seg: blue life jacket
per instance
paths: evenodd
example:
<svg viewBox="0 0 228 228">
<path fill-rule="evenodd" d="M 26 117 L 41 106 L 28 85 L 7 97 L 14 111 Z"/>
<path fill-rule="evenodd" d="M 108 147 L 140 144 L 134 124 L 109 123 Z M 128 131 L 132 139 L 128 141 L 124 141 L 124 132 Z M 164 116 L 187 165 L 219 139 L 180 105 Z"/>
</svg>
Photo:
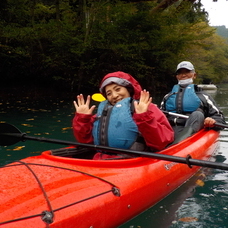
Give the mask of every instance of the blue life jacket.
<svg viewBox="0 0 228 228">
<path fill-rule="evenodd" d="M 132 98 L 130 97 L 122 100 L 117 103 L 113 106 L 109 104 L 107 100 L 100 103 L 98 108 L 97 115 L 97 119 L 94 123 L 93 130 L 94 145 L 101 145 L 118 148 L 125 149 L 129 149 L 133 145 L 136 140 L 138 136 L 138 128 L 132 117 L 132 107 L 131 109 L 132 102 Z"/>
<path fill-rule="evenodd" d="M 191 84 L 185 87 L 182 87 L 178 85 L 174 85 L 174 86 L 170 94 L 167 98 L 165 105 L 166 110 L 171 112 L 184 113 L 191 113 L 199 108 L 201 104 L 201 100 L 200 99 L 197 95 L 195 91 L 194 84 Z"/>
</svg>

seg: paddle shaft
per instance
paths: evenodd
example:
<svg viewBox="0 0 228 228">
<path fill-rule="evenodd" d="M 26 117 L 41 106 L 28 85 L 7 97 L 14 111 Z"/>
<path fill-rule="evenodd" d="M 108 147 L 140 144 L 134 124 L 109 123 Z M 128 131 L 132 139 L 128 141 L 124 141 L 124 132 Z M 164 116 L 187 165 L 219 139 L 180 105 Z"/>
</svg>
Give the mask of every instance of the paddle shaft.
<svg viewBox="0 0 228 228">
<path fill-rule="evenodd" d="M 6 136 L 20 138 L 20 141 L 29 140 L 38 141 L 43 142 L 60 144 L 64 145 L 79 146 L 92 149 L 105 151 L 115 153 L 127 154 L 141 156 L 151 158 L 168 161 L 179 163 L 186 164 L 190 166 L 193 165 L 202 167 L 215 168 L 215 169 L 228 170 L 228 164 L 223 163 L 213 162 L 195 159 L 193 159 L 190 157 L 181 157 L 156 153 L 140 151 L 121 149 L 103 146 L 97 146 L 97 145 L 81 143 L 62 140 L 52 139 L 40 137 L 27 136 L 25 133 L 18 134 L 20 133 L 5 133 L 4 136 Z"/>
<path fill-rule="evenodd" d="M 178 117 L 188 119 L 189 117 L 189 116 L 181 114 L 171 112 L 165 111 L 161 111 L 164 113 L 169 115 Z M 226 124 L 224 124 L 218 123 L 217 122 L 213 125 L 215 126 L 224 128 L 228 128 L 228 125 Z"/>
</svg>

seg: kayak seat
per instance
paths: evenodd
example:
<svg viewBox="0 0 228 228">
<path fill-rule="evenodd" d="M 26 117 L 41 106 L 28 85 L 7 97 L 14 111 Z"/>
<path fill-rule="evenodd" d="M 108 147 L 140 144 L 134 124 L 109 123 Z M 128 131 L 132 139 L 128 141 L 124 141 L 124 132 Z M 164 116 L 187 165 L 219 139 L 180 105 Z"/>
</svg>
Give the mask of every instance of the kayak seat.
<svg viewBox="0 0 228 228">
<path fill-rule="evenodd" d="M 51 154 L 55 156 L 66 157 L 77 158 L 88 159 L 92 159 L 94 155 L 96 152 L 97 151 L 92 149 L 80 147 L 71 147 L 69 148 L 65 148 L 55 149 L 51 150 Z"/>
</svg>

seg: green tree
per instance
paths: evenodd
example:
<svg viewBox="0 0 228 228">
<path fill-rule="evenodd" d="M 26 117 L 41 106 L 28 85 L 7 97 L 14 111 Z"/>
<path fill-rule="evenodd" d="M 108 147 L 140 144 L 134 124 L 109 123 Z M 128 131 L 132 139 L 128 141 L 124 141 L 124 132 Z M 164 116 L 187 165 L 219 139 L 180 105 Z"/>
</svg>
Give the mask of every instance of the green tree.
<svg viewBox="0 0 228 228">
<path fill-rule="evenodd" d="M 91 88 L 96 88 L 101 78 L 108 72 L 121 70 L 130 73 L 140 80 L 143 85 L 153 93 L 161 88 L 163 92 L 175 83 L 175 77 L 172 77 L 178 62 L 184 60 L 193 60 L 200 72 L 200 80 L 207 78 L 216 78 L 216 82 L 223 79 L 224 75 L 221 71 L 227 68 L 226 44 L 216 45 L 215 31 L 207 25 L 207 14 L 200 7 L 200 1 L 192 5 L 192 1 L 145 1 L 95 0 L 7 0 L 1 9 L 5 14 L 0 19 L 0 59 L 2 64 L 1 71 L 6 83 L 24 84 L 26 81 L 37 86 L 51 86 L 55 85 L 62 89 L 67 89 L 77 93 L 87 91 L 91 94 Z M 216 64 L 212 61 L 214 56 L 223 55 Z M 210 64 L 210 71 L 206 71 L 206 64 Z M 214 41 L 213 46 L 209 41 Z"/>
</svg>

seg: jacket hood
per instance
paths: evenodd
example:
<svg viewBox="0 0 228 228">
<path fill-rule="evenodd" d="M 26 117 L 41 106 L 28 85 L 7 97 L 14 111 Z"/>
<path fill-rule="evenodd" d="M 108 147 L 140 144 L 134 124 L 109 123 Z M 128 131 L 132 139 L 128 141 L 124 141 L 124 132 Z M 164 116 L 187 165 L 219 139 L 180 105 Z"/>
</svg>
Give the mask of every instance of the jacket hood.
<svg viewBox="0 0 228 228">
<path fill-rule="evenodd" d="M 108 84 L 114 83 L 118 84 L 122 86 L 129 87 L 133 87 L 134 90 L 133 99 L 139 100 L 140 96 L 140 91 L 141 93 L 142 89 L 140 85 L 137 80 L 136 80 L 129 74 L 119 71 L 117 72 L 110 73 L 106 75 L 105 75 L 100 84 L 100 91 L 104 96 L 104 90 L 105 86 L 110 85 Z"/>
</svg>

